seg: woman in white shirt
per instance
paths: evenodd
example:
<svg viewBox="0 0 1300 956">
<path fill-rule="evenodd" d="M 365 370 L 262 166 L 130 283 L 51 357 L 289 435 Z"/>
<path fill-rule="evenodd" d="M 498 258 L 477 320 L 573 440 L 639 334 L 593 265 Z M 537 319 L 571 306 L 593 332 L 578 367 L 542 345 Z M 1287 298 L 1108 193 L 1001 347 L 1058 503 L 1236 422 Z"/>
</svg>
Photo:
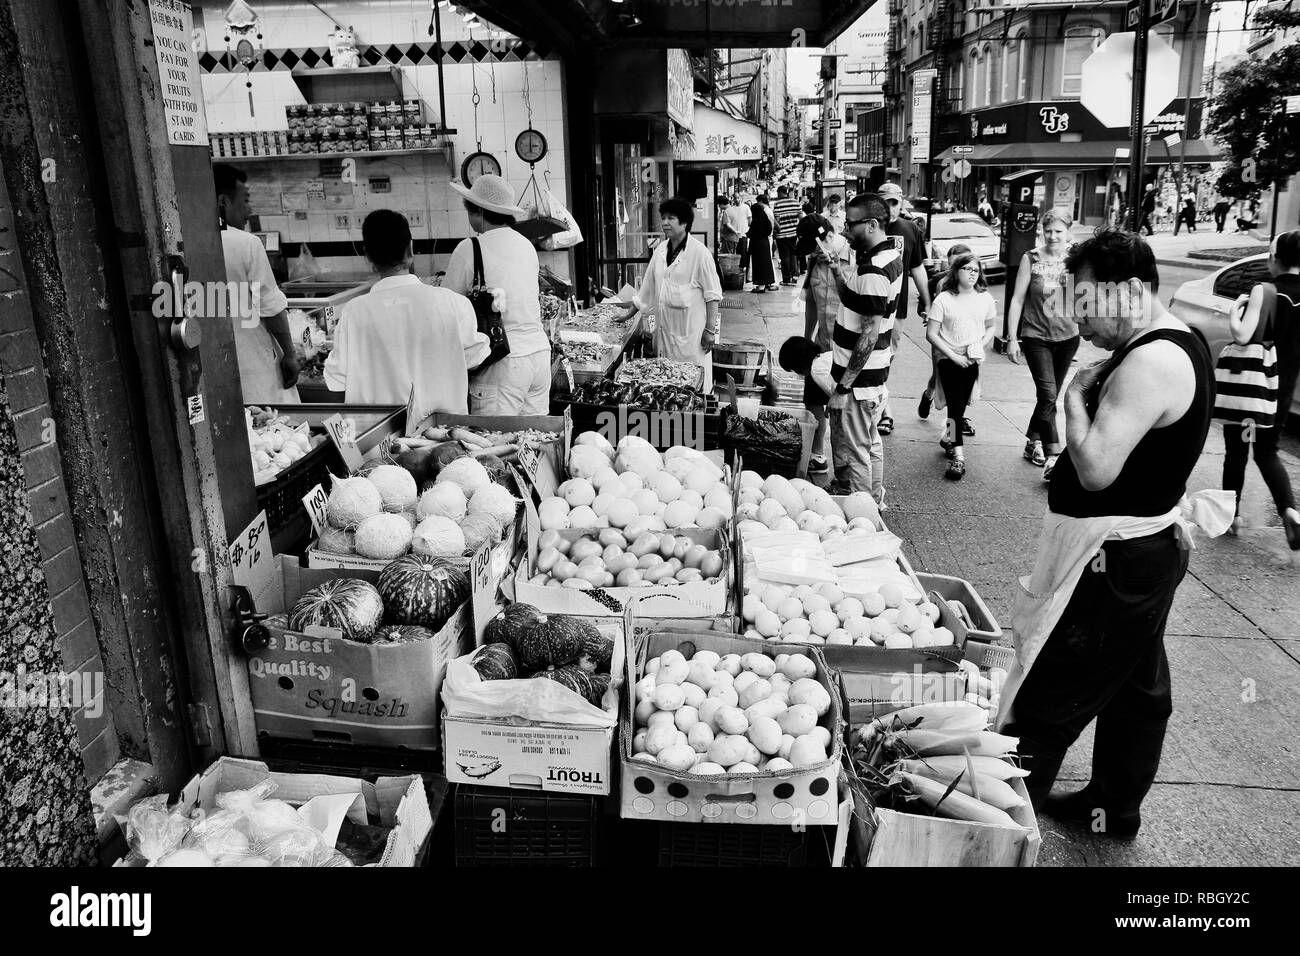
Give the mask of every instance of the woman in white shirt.
<svg viewBox="0 0 1300 956">
<path fill-rule="evenodd" d="M 978 381 L 979 367 L 992 340 L 997 316 L 996 302 L 987 290 L 987 284 L 979 258 L 974 253 L 966 253 L 955 258 L 941 286 L 941 293 L 932 301 L 927 318 L 927 340 L 938 355 L 936 371 L 947 409 L 947 420 L 941 444 L 950 460 L 945 476 L 952 480 L 960 480 L 965 472 L 962 422 Z"/>
<path fill-rule="evenodd" d="M 450 186 L 463 197 L 470 224 L 477 237 L 461 241 L 453 252 L 442 283 L 444 287 L 465 295 L 474 283 L 474 241 L 481 246 L 485 282 L 489 288 L 502 290 L 496 299 L 511 352 L 473 376 L 470 387 L 471 412 L 476 415 L 549 415 L 551 346 L 541 320 L 538 274 L 539 262 L 535 246 L 512 226 L 525 212 L 515 204 L 515 192 L 501 176 L 485 175 L 475 180 L 471 190 L 454 181 Z"/>
<path fill-rule="evenodd" d="M 447 289 L 428 286 L 410 272 L 414 256 L 409 226 L 404 216 L 391 210 L 376 210 L 366 217 L 362 229 L 365 254 L 380 276 L 369 292 L 346 303 L 334 334 L 334 346 L 324 366 L 324 380 L 330 389 L 344 392 L 347 403 L 405 405 L 413 398 L 410 427 L 434 412 L 468 414 L 469 370 L 480 364 L 490 351 L 487 337 L 478 331 L 474 309 L 467 298 Z"/>
</svg>

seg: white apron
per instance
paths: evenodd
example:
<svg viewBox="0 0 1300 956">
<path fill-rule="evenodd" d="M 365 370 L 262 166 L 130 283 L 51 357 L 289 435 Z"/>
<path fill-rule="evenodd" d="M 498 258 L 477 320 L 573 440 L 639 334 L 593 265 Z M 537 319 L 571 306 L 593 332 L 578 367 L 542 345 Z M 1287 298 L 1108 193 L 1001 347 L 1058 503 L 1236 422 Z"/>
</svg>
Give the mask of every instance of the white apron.
<svg viewBox="0 0 1300 956">
<path fill-rule="evenodd" d="M 1154 534 L 1174 524 L 1184 547 L 1194 549 L 1193 529 L 1198 529 L 1213 538 L 1223 534 L 1232 523 L 1235 507 L 1235 492 L 1206 489 L 1184 497 L 1175 509 L 1157 517 L 1105 516 L 1090 518 L 1073 518 L 1048 511 L 1044 518 L 1033 574 L 1019 580 L 1012 620 L 1016 659 L 1001 691 L 997 729 L 1002 730 L 1013 718 L 1013 701 L 1038 655 L 1063 614 L 1084 571 L 1105 541 L 1132 539 Z"/>
<path fill-rule="evenodd" d="M 711 353 L 701 348 L 701 339 L 706 328 L 707 312 L 704 290 L 695 279 L 697 256 L 708 256 L 708 252 L 698 240 L 688 236 L 686 244 L 670 267 L 667 263 L 667 240 L 655 249 L 650 266 L 656 301 L 637 303 L 654 313 L 653 347 L 657 357 L 696 364 L 703 368 L 703 389 L 711 388 L 713 379 Z"/>
</svg>

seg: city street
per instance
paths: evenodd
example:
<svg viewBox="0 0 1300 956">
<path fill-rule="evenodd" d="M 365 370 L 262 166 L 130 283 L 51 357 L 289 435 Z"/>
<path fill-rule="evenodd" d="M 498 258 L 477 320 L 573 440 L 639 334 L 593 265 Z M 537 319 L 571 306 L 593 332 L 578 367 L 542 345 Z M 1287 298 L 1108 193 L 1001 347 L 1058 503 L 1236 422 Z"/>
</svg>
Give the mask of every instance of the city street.
<svg viewBox="0 0 1300 956">
<path fill-rule="evenodd" d="M 1247 477 L 1244 512 L 1248 527 L 1240 537 L 1201 541 L 1177 596 L 1165 638 L 1173 677 L 1175 707 L 1157 783 L 1143 808 L 1143 830 L 1134 843 L 1110 841 L 1042 817 L 1042 865 L 1283 865 L 1294 862 L 1300 839 L 1300 704 L 1293 689 L 1300 676 L 1300 560 L 1288 549 L 1263 483 L 1253 466 Z M 904 325 L 905 342 L 889 378 L 896 429 L 885 441 L 888 520 L 918 570 L 969 579 L 1006 630 L 1018 577 L 1030 572 L 1047 495 L 1040 471 L 1021 459 L 1023 426 L 1033 408 L 1034 388 L 1026 367 L 992 354 L 981 375 L 982 398 L 970 414 L 978 434 L 967 442 L 968 473 L 960 483 L 945 481 L 938 439 L 942 423 L 938 412 L 918 420 L 916 404 L 929 372 L 924 333 L 914 315 Z M 729 293 L 723 315 L 723 340 L 742 341 L 765 336 L 774 354 L 786 337 L 802 332 L 803 315 L 790 312 L 790 289 L 774 294 Z M 1214 425 L 1189 490 L 1218 487 L 1223 453 L 1221 431 Z M 1091 731 L 1071 751 L 1060 780 L 1072 789 L 1089 779 Z M 1181 282 L 1209 274 L 1202 268 L 1162 265 L 1160 299 L 1166 303 Z M 1294 433 L 1284 440 L 1283 459 L 1293 482 L 1300 481 L 1300 442 Z M 1084 345 L 1079 362 L 1103 355 Z M 1001 306 L 1005 286 L 991 289 Z"/>
</svg>

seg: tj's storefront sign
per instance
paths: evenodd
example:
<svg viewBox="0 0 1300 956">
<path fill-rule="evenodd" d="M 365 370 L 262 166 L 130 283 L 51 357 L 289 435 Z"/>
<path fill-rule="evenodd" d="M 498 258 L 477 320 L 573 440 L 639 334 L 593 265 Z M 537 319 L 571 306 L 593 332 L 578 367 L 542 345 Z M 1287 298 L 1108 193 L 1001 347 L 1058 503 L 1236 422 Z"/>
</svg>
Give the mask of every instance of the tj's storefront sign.
<svg viewBox="0 0 1300 956">
<path fill-rule="evenodd" d="M 1078 102 L 1048 101 L 1016 104 L 979 111 L 969 116 L 965 142 L 980 144 L 1055 142 L 1068 141 L 1095 142 L 1127 138 L 1127 128 L 1107 128 Z M 1190 112 L 1190 132 L 1185 128 L 1185 99 L 1174 99 L 1147 127 L 1148 135 L 1161 136 L 1176 132 L 1188 139 L 1200 138 L 1204 98 L 1193 98 Z"/>
</svg>

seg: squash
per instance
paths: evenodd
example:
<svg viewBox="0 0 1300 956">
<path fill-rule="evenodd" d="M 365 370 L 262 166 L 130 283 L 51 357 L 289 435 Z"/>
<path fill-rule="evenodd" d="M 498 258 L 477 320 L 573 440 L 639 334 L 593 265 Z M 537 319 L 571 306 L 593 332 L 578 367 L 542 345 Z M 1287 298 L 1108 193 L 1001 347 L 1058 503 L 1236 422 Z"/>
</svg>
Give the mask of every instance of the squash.
<svg viewBox="0 0 1300 956">
<path fill-rule="evenodd" d="M 506 643 L 493 643 L 481 646 L 474 654 L 471 664 L 483 680 L 504 680 L 515 679 L 518 675 L 518 666 L 514 653 Z"/>
<path fill-rule="evenodd" d="M 427 628 L 413 625 L 384 625 L 377 630 L 372 643 L 389 645 L 414 643 L 435 638 L 436 634 Z"/>
<path fill-rule="evenodd" d="M 389 563 L 379 574 L 378 593 L 382 596 L 386 623 L 423 626 L 437 632 L 470 596 L 470 584 L 466 571 L 443 559 L 408 554 Z"/>
<path fill-rule="evenodd" d="M 535 672 L 550 667 L 560 668 L 577 663 L 584 649 L 584 639 L 589 640 L 589 631 L 596 630 L 592 624 L 564 615 L 541 615 L 539 620 L 525 626 L 517 636 L 514 645 L 521 667 L 527 672 Z"/>
<path fill-rule="evenodd" d="M 607 673 L 603 674 L 588 674 L 591 690 L 588 699 L 593 705 L 600 706 L 605 693 L 609 688 L 612 682 L 612 678 L 610 674 Z"/>
<path fill-rule="evenodd" d="M 533 606 L 522 603 L 511 603 L 504 607 L 487 622 L 484 631 L 484 643 L 489 644 L 499 643 L 508 645 L 514 650 L 516 637 L 521 634 L 526 627 L 543 619 L 544 615 Z"/>
<path fill-rule="evenodd" d="M 596 627 L 585 622 L 579 622 L 586 625 L 580 638 L 582 643 L 578 659 L 578 665 L 591 674 L 609 671 L 613 650 L 613 640 L 605 635 Z"/>
<path fill-rule="evenodd" d="M 367 581 L 351 578 L 341 578 L 326 581 L 301 595 L 290 612 L 287 625 L 289 630 L 300 632 L 309 624 L 338 629 L 346 639 L 367 643 L 373 638 L 384 616 L 385 604 L 379 591 Z"/>
<path fill-rule="evenodd" d="M 550 668 L 540 671 L 533 676 L 537 678 L 551 680 L 589 700 L 592 688 L 591 675 L 576 665 L 572 665 L 556 668 Z"/>
</svg>

